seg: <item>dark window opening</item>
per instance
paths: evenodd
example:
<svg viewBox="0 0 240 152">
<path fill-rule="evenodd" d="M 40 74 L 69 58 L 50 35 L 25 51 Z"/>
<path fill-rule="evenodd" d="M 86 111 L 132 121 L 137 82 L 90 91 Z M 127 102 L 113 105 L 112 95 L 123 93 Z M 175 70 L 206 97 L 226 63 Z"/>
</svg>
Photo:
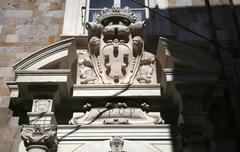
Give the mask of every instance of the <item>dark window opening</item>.
<svg viewBox="0 0 240 152">
<path fill-rule="evenodd" d="M 96 22 L 96 18 L 99 13 L 100 15 L 101 9 L 105 7 L 110 8 L 114 5 L 114 0 L 90 0 L 89 15 L 89 21 L 92 22 Z M 137 4 L 130 0 L 119 0 L 121 5 L 121 8 L 128 6 L 131 10 L 136 16 L 137 17 L 137 21 L 140 21 L 145 19 L 145 8 Z M 145 2 L 145 0 L 137 0 L 141 3 L 144 4 Z"/>
</svg>

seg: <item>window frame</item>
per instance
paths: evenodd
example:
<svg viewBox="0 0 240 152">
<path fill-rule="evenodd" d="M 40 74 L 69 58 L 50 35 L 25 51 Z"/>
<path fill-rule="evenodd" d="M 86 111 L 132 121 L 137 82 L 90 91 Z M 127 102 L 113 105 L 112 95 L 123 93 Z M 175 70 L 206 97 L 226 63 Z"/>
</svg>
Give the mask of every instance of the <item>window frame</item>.
<svg viewBox="0 0 240 152">
<path fill-rule="evenodd" d="M 99 11 L 103 9 L 101 8 L 90 8 L 90 1 L 92 0 L 86 0 L 86 8 L 85 19 L 85 23 L 90 21 L 89 20 L 90 15 L 89 17 L 90 13 L 90 10 L 95 10 Z M 134 11 L 134 10 L 138 11 L 139 10 L 144 10 L 145 12 L 145 17 L 146 19 L 149 18 L 149 10 L 146 8 L 129 8 Z M 148 6 L 149 6 L 149 4 L 148 0 L 143 0 L 145 1 L 145 5 Z M 121 6 L 121 1 L 120 4 Z"/>
<path fill-rule="evenodd" d="M 61 37 L 79 37 L 77 36 L 83 37 L 88 35 L 88 33 L 85 27 L 85 23 L 89 21 L 89 10 L 90 0 L 66 0 L 64 15 L 64 19 Z M 144 34 L 151 35 L 172 35 L 169 21 L 163 20 L 157 20 L 158 21 L 163 23 L 159 23 L 163 25 L 162 27 L 167 27 L 160 30 L 155 30 L 155 24 L 150 23 L 155 21 L 156 23 L 156 18 L 154 21 L 154 18 L 150 17 L 150 12 L 146 7 L 145 9 L 145 20 L 149 20 L 149 24 L 148 28 L 145 28 L 147 32 Z M 158 7 L 160 10 L 164 10 L 165 15 L 168 16 L 168 0 L 144 0 L 145 4 L 146 5 L 152 8 Z M 130 9 L 134 10 L 134 7 Z"/>
</svg>

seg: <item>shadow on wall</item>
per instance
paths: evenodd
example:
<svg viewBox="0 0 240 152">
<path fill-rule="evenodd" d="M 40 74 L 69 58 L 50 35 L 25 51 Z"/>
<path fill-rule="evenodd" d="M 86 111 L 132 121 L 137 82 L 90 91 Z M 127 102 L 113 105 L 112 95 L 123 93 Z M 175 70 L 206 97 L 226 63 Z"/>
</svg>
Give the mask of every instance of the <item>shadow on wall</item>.
<svg viewBox="0 0 240 152">
<path fill-rule="evenodd" d="M 204 87 L 203 96 L 195 96 L 192 94 L 187 94 L 182 96 L 183 104 L 183 118 L 185 122 L 181 130 L 172 129 L 172 135 L 175 136 L 178 130 L 182 135 L 183 146 L 186 151 L 215 151 L 219 152 L 230 151 L 237 151 L 238 146 L 237 123 L 238 118 L 234 118 L 234 114 L 229 95 L 227 88 L 222 91 L 224 98 L 217 97 L 210 99 L 213 88 L 217 88 L 217 84 L 213 84 L 195 83 L 195 88 L 193 82 L 193 86 L 186 86 L 190 90 L 198 87 L 197 92 L 203 91 L 200 89 Z M 239 5 L 232 7 L 228 5 L 216 6 L 210 6 L 206 3 L 206 6 L 198 7 L 188 7 L 170 8 L 166 10 L 160 10 L 161 13 L 173 19 L 178 23 L 227 48 L 225 51 L 230 53 L 234 57 L 239 56 L 240 46 L 240 7 Z M 218 54 L 218 46 L 210 43 L 193 34 L 178 27 L 174 24 L 161 17 L 156 13 L 150 12 L 150 19 L 146 19 L 147 26 L 145 32 L 146 37 L 145 40 L 145 49 L 154 53 L 156 53 L 159 35 L 178 41 L 198 49 L 200 51 L 211 56 L 220 61 Z M 177 69 L 173 69 L 173 80 L 183 77 L 179 69 L 185 69 L 189 67 L 178 67 Z M 205 63 L 205 58 L 198 57 Z M 179 142 L 175 140 L 175 145 L 179 145 Z M 175 52 L 171 52 L 171 48 L 169 48 L 171 54 Z M 202 79 L 199 74 L 198 79 Z M 206 122 L 202 122 L 202 120 L 207 120 Z M 181 89 L 181 85 L 177 87 Z"/>
<path fill-rule="evenodd" d="M 193 7 L 183 7 L 163 9 L 158 9 L 161 14 L 170 18 L 174 20 L 178 23 L 192 30 L 213 41 L 217 42 L 226 47 L 231 48 L 229 51 L 238 50 L 240 49 L 240 14 L 240 8 L 239 4 L 232 7 L 228 5 L 210 6 L 205 2 L 205 6 Z M 146 19 L 147 26 L 145 30 L 145 36 L 152 37 L 161 35 L 161 36 L 170 38 L 198 48 L 202 48 L 213 49 L 214 46 L 203 39 L 177 26 L 173 23 L 162 17 L 157 13 L 150 10 L 149 17 L 151 19 Z M 155 50 L 154 48 L 150 48 L 150 50 Z"/>
</svg>

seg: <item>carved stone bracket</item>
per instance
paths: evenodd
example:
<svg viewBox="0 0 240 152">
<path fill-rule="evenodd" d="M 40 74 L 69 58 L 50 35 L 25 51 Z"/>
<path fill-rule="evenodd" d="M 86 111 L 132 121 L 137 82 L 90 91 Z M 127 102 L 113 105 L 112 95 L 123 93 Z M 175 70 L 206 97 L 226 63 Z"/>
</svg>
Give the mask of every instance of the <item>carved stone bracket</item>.
<svg viewBox="0 0 240 152">
<path fill-rule="evenodd" d="M 44 126 L 45 127 L 38 125 L 23 125 L 21 129 L 21 136 L 27 149 L 30 147 L 32 148 L 34 146 L 35 149 L 39 149 L 37 148 L 44 149 L 49 149 L 45 151 L 51 150 L 50 151 L 50 152 L 54 152 L 57 151 L 57 143 L 56 128 L 54 125 Z"/>
</svg>

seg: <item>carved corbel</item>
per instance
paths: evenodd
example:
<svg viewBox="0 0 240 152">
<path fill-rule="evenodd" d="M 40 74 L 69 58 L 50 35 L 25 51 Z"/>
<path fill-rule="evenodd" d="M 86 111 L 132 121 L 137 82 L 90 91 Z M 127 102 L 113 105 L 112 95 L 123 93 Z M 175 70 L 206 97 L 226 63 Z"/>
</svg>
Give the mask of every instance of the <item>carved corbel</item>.
<svg viewBox="0 0 240 152">
<path fill-rule="evenodd" d="M 48 126 L 32 125 L 23 125 L 21 129 L 21 135 L 22 139 L 24 142 L 24 144 L 28 151 L 31 151 L 28 149 L 45 149 L 45 151 L 56 152 L 57 150 L 57 144 L 56 127 L 53 125 Z"/>
</svg>

